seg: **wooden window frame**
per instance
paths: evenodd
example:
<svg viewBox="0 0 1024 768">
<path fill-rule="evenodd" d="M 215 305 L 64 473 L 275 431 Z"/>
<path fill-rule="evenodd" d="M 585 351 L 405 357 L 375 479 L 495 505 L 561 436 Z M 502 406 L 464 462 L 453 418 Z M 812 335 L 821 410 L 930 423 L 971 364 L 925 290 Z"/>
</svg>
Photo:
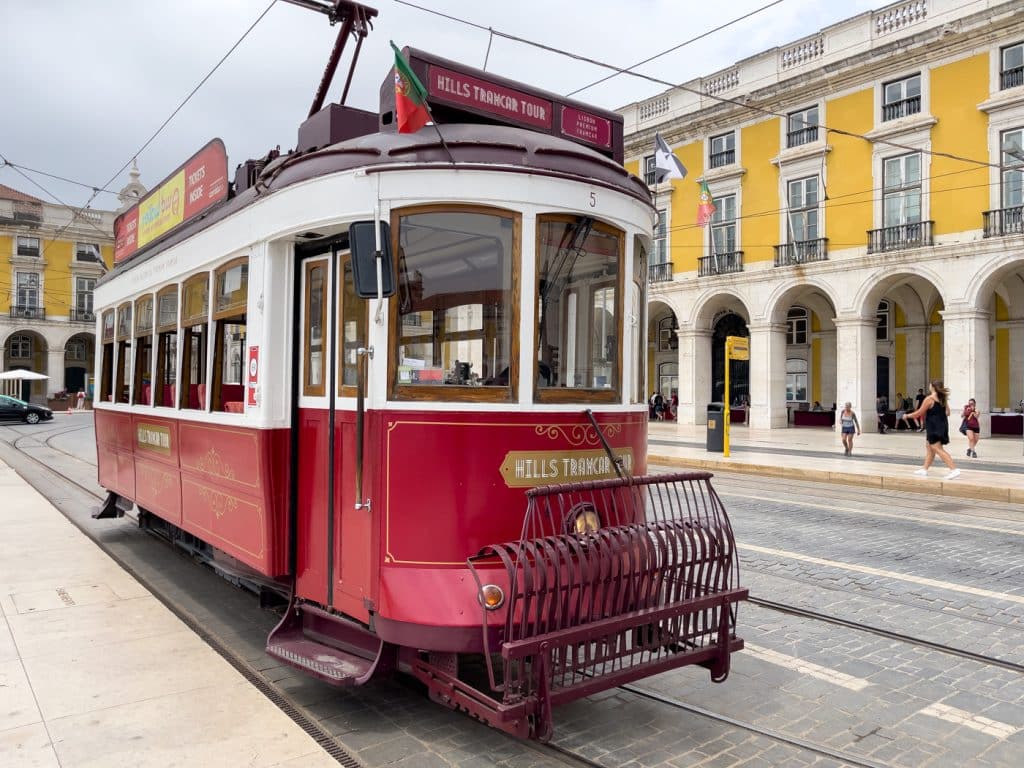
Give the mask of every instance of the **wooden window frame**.
<svg viewBox="0 0 1024 768">
<path fill-rule="evenodd" d="M 203 346 L 203 358 L 200 362 L 200 369 L 206 372 L 205 378 L 209 380 L 209 370 L 207 366 L 208 346 L 210 339 L 210 306 L 211 278 L 209 271 L 204 271 L 188 278 L 182 283 L 179 298 L 179 310 L 181 333 L 178 340 L 181 347 L 180 356 L 178 407 L 182 410 L 197 411 L 202 412 L 206 411 L 206 402 L 201 402 L 198 409 L 189 408 L 189 397 L 191 385 L 191 342 L 194 337 L 191 328 L 201 325 L 204 329 L 198 336 L 206 340 Z M 189 288 L 198 283 L 205 285 L 205 315 L 187 315 L 187 299 Z M 186 366 L 186 355 L 188 362 Z"/>
<path fill-rule="evenodd" d="M 153 406 L 177 408 L 178 402 L 173 402 L 171 406 L 163 406 L 164 381 L 167 370 L 165 364 L 165 340 L 168 334 L 178 334 L 178 327 L 180 303 L 180 287 L 178 283 L 161 289 L 156 293 L 154 301 L 154 323 L 156 339 L 155 347 L 156 363 L 156 372 L 152 390 Z M 160 324 L 160 304 L 163 297 L 171 294 L 175 296 L 176 302 L 173 322 Z M 174 363 L 176 372 L 175 381 L 177 384 L 177 348 L 176 346 Z"/>
<path fill-rule="evenodd" d="M 116 332 L 116 321 L 115 310 L 113 308 L 103 311 L 101 316 L 102 320 L 101 329 L 101 339 L 104 343 L 114 341 Z M 109 327 L 109 331 L 106 321 L 108 317 L 112 318 Z"/>
<path fill-rule="evenodd" d="M 390 339 L 388 365 L 388 390 L 391 399 L 396 401 L 513 403 L 518 401 L 519 353 L 521 313 L 520 305 L 522 214 L 517 211 L 491 206 L 460 204 L 432 204 L 392 209 L 391 216 L 392 254 L 394 254 L 395 286 L 400 285 L 399 262 L 400 223 L 402 217 L 432 213 L 471 213 L 512 220 L 511 253 L 507 256 L 511 261 L 511 293 L 509 303 L 511 336 L 509 350 L 509 382 L 507 386 L 475 386 L 399 384 L 397 380 L 398 350 L 401 340 L 397 299 L 390 301 L 389 316 Z"/>
<path fill-rule="evenodd" d="M 132 399 L 130 389 L 126 394 L 124 391 L 126 383 L 125 378 L 125 357 L 130 354 L 132 346 L 132 335 L 134 328 L 133 321 L 134 315 L 130 313 L 126 331 L 122 331 L 121 317 L 126 312 L 132 313 L 134 303 L 127 301 L 118 306 L 115 324 L 115 334 L 117 353 L 117 357 L 115 362 L 113 402 L 118 403 L 130 404 Z"/>
<path fill-rule="evenodd" d="M 328 343 L 329 335 L 327 326 L 330 283 L 331 253 L 327 253 L 322 257 L 312 257 L 303 261 L 303 294 L 304 298 L 303 315 L 303 396 L 310 397 L 323 397 L 327 390 L 326 382 L 329 372 L 329 353 Z M 322 268 L 324 272 L 320 313 L 321 341 L 321 379 L 319 385 L 310 384 L 311 358 L 311 340 L 310 305 L 311 289 L 310 275 L 314 268 Z"/>
<path fill-rule="evenodd" d="M 214 345 L 212 367 L 207 372 L 207 388 L 210 395 L 210 403 L 209 410 L 220 413 L 224 411 L 222 397 L 224 354 L 224 337 L 226 326 L 240 317 L 244 319 L 241 324 L 247 326 L 248 300 L 248 276 L 246 282 L 245 299 L 220 309 L 214 307 L 218 297 L 218 283 L 221 277 L 236 266 L 249 264 L 249 256 L 247 255 L 229 261 L 214 270 L 212 280 L 210 306 L 213 331 L 210 338 Z M 243 367 L 242 384 L 244 388 L 244 370 L 245 348 L 241 354 Z M 246 333 L 246 345 L 248 337 Z"/>
<path fill-rule="evenodd" d="M 346 306 L 344 286 L 345 282 L 345 264 L 351 264 L 352 259 L 350 250 L 336 250 L 336 260 L 334 266 L 338 278 L 337 303 L 337 320 L 336 333 L 337 355 L 337 394 L 341 397 L 357 397 L 357 386 L 344 385 L 346 365 L 345 359 L 344 316 Z M 361 320 L 364 346 L 367 343 L 369 332 L 369 302 L 356 296 L 355 300 L 362 304 Z M 359 375 L 359 363 L 357 358 L 355 367 L 357 378 Z"/>
<path fill-rule="evenodd" d="M 219 296 L 217 292 L 218 283 L 222 275 L 239 265 L 249 265 L 249 255 L 233 259 L 217 268 L 213 273 L 212 282 L 213 293 L 209 308 L 209 313 L 214 321 L 237 316 L 241 314 L 247 314 L 248 302 L 248 276 L 246 282 L 246 293 L 244 301 L 234 303 L 223 308 L 219 309 L 214 306 Z"/>
<path fill-rule="evenodd" d="M 155 323 L 155 310 L 156 306 L 154 294 L 147 294 L 135 300 L 133 310 L 133 319 L 134 323 L 133 338 L 134 353 L 133 366 L 133 381 L 131 399 L 133 405 L 148 405 L 140 401 L 145 374 L 149 374 L 151 380 L 150 389 L 150 408 L 153 404 L 153 386 L 152 382 L 153 354 L 153 339 Z M 149 359 L 149 370 L 145 371 L 140 364 L 142 359 L 140 353 L 144 347 L 143 340 L 148 339 Z M 140 322 L 141 314 L 139 309 L 149 302 L 149 316 L 150 320 L 148 328 L 140 328 Z"/>
<path fill-rule="evenodd" d="M 625 275 L 625 231 L 594 219 L 591 230 L 618 237 L 618 270 L 614 284 L 616 288 L 616 299 L 615 303 L 617 358 L 612 386 L 605 389 L 596 389 L 592 387 L 534 387 L 534 402 L 563 404 L 574 403 L 600 403 L 617 404 L 622 402 L 622 382 L 624 366 L 623 355 L 623 298 Z M 543 225 L 550 222 L 572 223 L 578 220 L 579 216 L 568 214 L 537 214 L 536 218 L 535 275 L 533 301 L 535 305 L 539 298 L 542 249 L 541 237 Z M 539 318 L 535 318 L 533 339 L 533 377 L 536 382 L 539 376 L 539 362 L 537 354 L 540 336 Z M 588 316 L 592 318 L 593 310 L 592 303 L 593 291 L 590 291 L 587 310 Z M 564 316 L 561 321 L 564 328 L 565 320 Z M 601 283 L 605 286 L 611 283 Z"/>
</svg>

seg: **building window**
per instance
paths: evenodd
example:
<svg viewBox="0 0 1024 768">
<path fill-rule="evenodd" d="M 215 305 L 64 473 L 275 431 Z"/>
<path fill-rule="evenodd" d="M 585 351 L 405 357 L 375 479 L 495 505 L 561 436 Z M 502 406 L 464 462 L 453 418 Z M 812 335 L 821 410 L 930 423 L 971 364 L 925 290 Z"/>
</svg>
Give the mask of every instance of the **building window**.
<svg viewBox="0 0 1024 768">
<path fill-rule="evenodd" d="M 717 254 L 732 253 L 737 251 L 736 236 L 736 196 L 733 194 L 724 196 L 715 201 L 716 209 L 711 218 L 712 244 L 713 252 Z"/>
<path fill-rule="evenodd" d="M 1006 89 L 1024 85 L 1024 43 L 1017 43 L 1001 49 L 1000 89 Z"/>
<path fill-rule="evenodd" d="M 797 358 L 791 358 L 786 360 L 786 396 L 787 402 L 807 402 L 808 380 L 808 365 L 806 360 Z"/>
<path fill-rule="evenodd" d="M 656 183 L 656 160 L 655 155 L 644 156 L 642 164 L 643 168 L 643 176 L 645 183 L 649 186 L 654 186 Z"/>
<path fill-rule="evenodd" d="M 16 335 L 11 338 L 10 355 L 11 359 L 31 359 L 33 355 L 33 350 L 32 337 L 27 335 Z"/>
<path fill-rule="evenodd" d="M 36 257 L 40 257 L 40 242 L 39 238 L 31 237 L 25 237 L 19 236 L 17 239 L 17 255 L 21 256 Z"/>
<path fill-rule="evenodd" d="M 883 211 L 883 228 L 922 222 L 921 195 L 921 156 L 917 153 L 910 154 L 884 160 Z"/>
<path fill-rule="evenodd" d="M 76 277 L 75 304 L 75 308 L 78 319 L 90 319 L 93 312 L 93 293 L 96 281 L 94 278 L 90 278 Z"/>
<path fill-rule="evenodd" d="M 787 314 L 787 344 L 807 344 L 808 319 L 808 311 L 802 307 L 792 307 Z"/>
<path fill-rule="evenodd" d="M 876 336 L 876 340 L 881 341 L 885 341 L 889 340 L 890 336 L 889 330 L 890 324 L 891 307 L 888 301 L 884 300 L 879 303 L 876 314 L 877 321 Z"/>
<path fill-rule="evenodd" d="M 735 162 L 735 132 L 712 137 L 710 141 L 710 149 L 709 164 L 711 168 L 721 167 Z"/>
<path fill-rule="evenodd" d="M 814 106 L 806 109 L 788 114 L 787 119 L 787 147 L 794 147 L 816 141 L 818 137 L 819 116 L 818 107 Z"/>
<path fill-rule="evenodd" d="M 673 351 L 678 349 L 678 338 L 677 334 L 678 326 L 674 315 L 670 315 L 659 321 L 658 328 L 659 352 Z"/>
<path fill-rule="evenodd" d="M 101 263 L 99 245 L 92 243 L 76 243 L 75 256 L 76 261 Z"/>
<path fill-rule="evenodd" d="M 818 207 L 819 203 L 818 180 L 816 176 L 789 182 L 788 187 L 789 227 L 789 235 L 792 242 L 800 242 L 818 239 Z"/>
<path fill-rule="evenodd" d="M 39 274 L 35 273 L 17 272 L 17 308 L 33 310 L 39 307 L 39 284 L 40 278 Z"/>
<path fill-rule="evenodd" d="M 915 75 L 883 85 L 882 121 L 887 121 L 913 115 L 921 112 L 921 77 L 919 73 Z"/>
<path fill-rule="evenodd" d="M 662 209 L 657 211 L 658 217 L 654 232 L 653 253 L 654 258 L 652 263 L 659 264 L 663 264 L 668 262 L 667 243 L 667 210 Z"/>
<path fill-rule="evenodd" d="M 1001 159 L 1002 170 L 1001 175 L 1001 192 L 1002 208 L 1018 207 L 1024 205 L 1024 129 L 1020 128 L 1003 132 L 1001 136 L 1001 146 L 1002 150 Z"/>
<path fill-rule="evenodd" d="M 72 339 L 67 344 L 65 350 L 65 358 L 69 361 L 85 361 L 87 358 L 86 354 L 87 346 L 85 341 L 80 339 Z"/>
<path fill-rule="evenodd" d="M 666 401 L 666 408 L 669 407 L 673 395 L 677 395 L 679 383 L 677 362 L 666 362 L 660 364 L 658 370 L 658 392 L 662 394 Z"/>
</svg>

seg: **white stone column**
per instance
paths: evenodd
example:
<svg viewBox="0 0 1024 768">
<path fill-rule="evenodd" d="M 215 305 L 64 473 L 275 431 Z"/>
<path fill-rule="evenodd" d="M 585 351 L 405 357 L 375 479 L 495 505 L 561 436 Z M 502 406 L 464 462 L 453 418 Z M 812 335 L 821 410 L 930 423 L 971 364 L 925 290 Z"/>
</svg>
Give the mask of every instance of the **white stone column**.
<svg viewBox="0 0 1024 768">
<path fill-rule="evenodd" d="M 47 395 L 57 392 L 65 388 L 65 350 L 62 348 L 56 348 L 52 345 L 48 348 L 47 359 L 48 370 L 45 372 L 50 378 L 45 384 L 45 389 Z"/>
<path fill-rule="evenodd" d="M 750 362 L 749 366 L 750 388 L 750 399 L 749 424 L 752 429 L 767 429 L 786 428 L 788 424 L 788 413 L 786 405 L 786 324 L 761 323 L 748 325 L 750 336 Z"/>
<path fill-rule="evenodd" d="M 819 333 L 821 361 L 818 367 L 821 378 L 820 384 L 821 400 L 822 408 L 829 409 L 833 403 L 837 403 L 837 396 L 836 377 L 837 367 L 836 330 L 829 330 Z"/>
<path fill-rule="evenodd" d="M 863 432 L 877 432 L 877 419 L 875 407 L 876 395 L 876 334 L 877 322 L 874 317 L 868 319 L 857 317 L 836 318 L 837 380 L 837 408 L 836 431 L 840 428 L 838 415 L 847 401 L 851 402 Z"/>
<path fill-rule="evenodd" d="M 712 346 L 712 332 L 708 330 L 680 329 L 677 333 L 678 338 L 679 382 L 678 425 L 692 425 L 707 424 L 707 405 L 709 401 L 711 389 L 710 383 L 712 362 L 711 354 Z"/>
<path fill-rule="evenodd" d="M 975 398 L 980 416 L 981 433 L 984 438 L 990 436 L 990 386 L 991 382 L 990 359 L 990 313 L 972 308 L 952 306 L 942 312 L 944 339 L 944 384 L 950 391 L 950 431 L 956 429 L 959 423 L 958 415 L 961 408 L 971 397 Z"/>
</svg>

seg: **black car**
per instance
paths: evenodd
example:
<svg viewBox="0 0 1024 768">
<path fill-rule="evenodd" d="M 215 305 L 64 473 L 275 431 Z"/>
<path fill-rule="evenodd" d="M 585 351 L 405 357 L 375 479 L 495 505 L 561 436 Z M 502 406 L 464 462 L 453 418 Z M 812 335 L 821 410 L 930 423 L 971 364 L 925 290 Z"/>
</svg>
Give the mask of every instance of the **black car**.
<svg viewBox="0 0 1024 768">
<path fill-rule="evenodd" d="M 0 395 L 0 420 L 17 420 L 32 424 L 42 421 L 53 419 L 53 412 L 48 408 L 25 402 L 9 396 Z"/>
</svg>

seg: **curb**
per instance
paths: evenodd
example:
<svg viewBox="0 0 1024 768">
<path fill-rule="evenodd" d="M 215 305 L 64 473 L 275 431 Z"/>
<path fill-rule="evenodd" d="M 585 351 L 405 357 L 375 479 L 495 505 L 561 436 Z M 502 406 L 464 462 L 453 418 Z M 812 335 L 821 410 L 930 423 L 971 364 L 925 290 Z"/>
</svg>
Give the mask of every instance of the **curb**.
<svg viewBox="0 0 1024 768">
<path fill-rule="evenodd" d="M 661 464 L 687 468 L 794 479 L 926 494 L 1024 504 L 1024 489 L 1015 489 L 965 482 L 959 480 L 946 482 L 910 477 L 892 477 L 844 472 L 838 472 L 772 465 L 728 462 L 724 460 L 678 457 L 650 453 L 647 458 L 648 464 Z"/>
</svg>

